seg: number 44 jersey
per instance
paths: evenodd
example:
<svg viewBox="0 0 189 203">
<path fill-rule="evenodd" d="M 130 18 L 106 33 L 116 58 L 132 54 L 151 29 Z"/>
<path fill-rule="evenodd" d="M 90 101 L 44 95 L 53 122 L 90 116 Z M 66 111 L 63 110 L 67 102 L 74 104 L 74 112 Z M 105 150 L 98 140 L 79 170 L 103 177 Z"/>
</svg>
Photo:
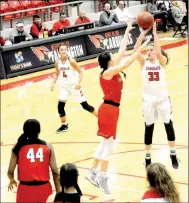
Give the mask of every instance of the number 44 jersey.
<svg viewBox="0 0 189 203">
<path fill-rule="evenodd" d="M 168 96 L 167 84 L 166 82 L 165 71 L 166 71 L 164 67 L 160 64 L 158 60 L 157 59 L 153 65 L 149 60 L 146 60 L 146 61 L 143 68 L 142 69 L 142 73 L 143 91 L 143 95 L 161 96 Z"/>
<path fill-rule="evenodd" d="M 51 151 L 45 141 L 38 139 L 34 142 L 28 143 L 20 148 L 18 155 L 18 180 L 21 181 L 47 181 L 50 179 L 49 172 L 50 155 Z"/>
</svg>

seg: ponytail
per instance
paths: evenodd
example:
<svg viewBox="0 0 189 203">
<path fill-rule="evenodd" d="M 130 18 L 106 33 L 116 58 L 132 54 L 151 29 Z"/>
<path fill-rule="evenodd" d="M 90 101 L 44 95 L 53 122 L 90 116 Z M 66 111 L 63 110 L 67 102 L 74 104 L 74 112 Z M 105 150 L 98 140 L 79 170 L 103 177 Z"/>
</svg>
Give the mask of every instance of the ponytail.
<svg viewBox="0 0 189 203">
<path fill-rule="evenodd" d="M 24 134 L 20 134 L 22 135 L 19 137 L 15 146 L 13 149 L 13 153 L 18 156 L 19 151 L 22 146 L 27 142 L 28 138 L 26 135 L 27 134 L 22 133 Z"/>
<path fill-rule="evenodd" d="M 161 54 L 166 57 L 167 61 L 166 65 L 169 63 L 170 59 L 167 53 L 168 52 L 165 52 L 162 48 L 161 50 Z"/>
<path fill-rule="evenodd" d="M 82 193 L 78 184 L 77 182 L 74 186 L 74 187 L 78 193 L 78 194 L 82 195 Z"/>
</svg>

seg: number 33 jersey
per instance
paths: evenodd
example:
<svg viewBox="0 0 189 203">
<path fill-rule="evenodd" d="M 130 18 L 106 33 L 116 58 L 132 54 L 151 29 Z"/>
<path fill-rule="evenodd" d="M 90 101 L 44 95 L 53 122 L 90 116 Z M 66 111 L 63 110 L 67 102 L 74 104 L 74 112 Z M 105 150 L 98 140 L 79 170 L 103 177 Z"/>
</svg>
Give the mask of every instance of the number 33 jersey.
<svg viewBox="0 0 189 203">
<path fill-rule="evenodd" d="M 58 68 L 60 72 L 60 84 L 63 85 L 70 85 L 77 84 L 79 77 L 79 73 L 72 67 L 70 63 L 69 58 L 68 58 L 64 64 L 63 64 L 61 60 L 58 61 Z"/>
<path fill-rule="evenodd" d="M 19 152 L 18 153 L 18 180 L 21 181 L 48 181 L 50 178 L 49 173 L 50 155 L 51 151 L 45 141 L 38 139 L 34 142 L 28 143 L 20 148 Z"/>
<path fill-rule="evenodd" d="M 168 96 L 167 84 L 166 82 L 165 69 L 160 63 L 158 60 L 153 64 L 148 60 L 147 59 L 142 69 L 142 73 L 143 91 L 143 95 L 162 96 Z"/>
</svg>

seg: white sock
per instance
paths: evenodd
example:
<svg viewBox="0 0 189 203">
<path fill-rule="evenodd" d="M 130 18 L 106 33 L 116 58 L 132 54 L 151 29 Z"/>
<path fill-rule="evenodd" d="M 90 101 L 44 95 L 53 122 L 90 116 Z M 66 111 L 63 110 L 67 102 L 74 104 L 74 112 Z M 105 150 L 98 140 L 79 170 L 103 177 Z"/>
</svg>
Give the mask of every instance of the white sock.
<svg viewBox="0 0 189 203">
<path fill-rule="evenodd" d="M 170 154 L 172 155 L 176 155 L 176 147 L 170 147 Z"/>
<path fill-rule="evenodd" d="M 98 172 L 96 168 L 91 168 L 91 171 L 95 174 L 99 173 Z"/>
<path fill-rule="evenodd" d="M 62 122 L 62 125 L 67 125 L 67 124 L 66 120 L 65 122 Z"/>
<path fill-rule="evenodd" d="M 151 157 L 151 155 L 150 150 L 146 150 L 146 159 L 150 159 Z"/>
</svg>

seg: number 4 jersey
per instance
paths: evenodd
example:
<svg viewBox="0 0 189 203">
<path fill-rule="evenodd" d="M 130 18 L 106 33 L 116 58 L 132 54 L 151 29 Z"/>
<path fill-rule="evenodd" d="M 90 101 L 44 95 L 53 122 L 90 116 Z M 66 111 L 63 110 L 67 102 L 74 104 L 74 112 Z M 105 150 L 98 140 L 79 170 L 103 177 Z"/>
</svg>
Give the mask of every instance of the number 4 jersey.
<svg viewBox="0 0 189 203">
<path fill-rule="evenodd" d="M 70 63 L 69 58 L 68 58 L 64 64 L 63 64 L 60 59 L 58 62 L 58 68 L 60 72 L 60 84 L 63 85 L 73 85 L 77 83 L 79 78 L 79 73 L 72 67 Z"/>
<path fill-rule="evenodd" d="M 45 141 L 38 139 L 37 140 L 33 140 L 33 142 L 29 142 L 25 145 L 21 147 L 18 153 L 18 180 L 21 181 L 49 181 L 50 178 L 49 173 L 50 154 L 51 152 L 50 148 L 47 145 Z"/>
<path fill-rule="evenodd" d="M 143 90 L 143 95 L 162 96 L 168 96 L 167 83 L 166 84 L 165 71 L 166 71 L 164 67 L 160 64 L 158 60 L 153 64 L 148 60 L 146 60 L 146 61 L 143 68 L 142 67 L 142 72 Z"/>
</svg>

